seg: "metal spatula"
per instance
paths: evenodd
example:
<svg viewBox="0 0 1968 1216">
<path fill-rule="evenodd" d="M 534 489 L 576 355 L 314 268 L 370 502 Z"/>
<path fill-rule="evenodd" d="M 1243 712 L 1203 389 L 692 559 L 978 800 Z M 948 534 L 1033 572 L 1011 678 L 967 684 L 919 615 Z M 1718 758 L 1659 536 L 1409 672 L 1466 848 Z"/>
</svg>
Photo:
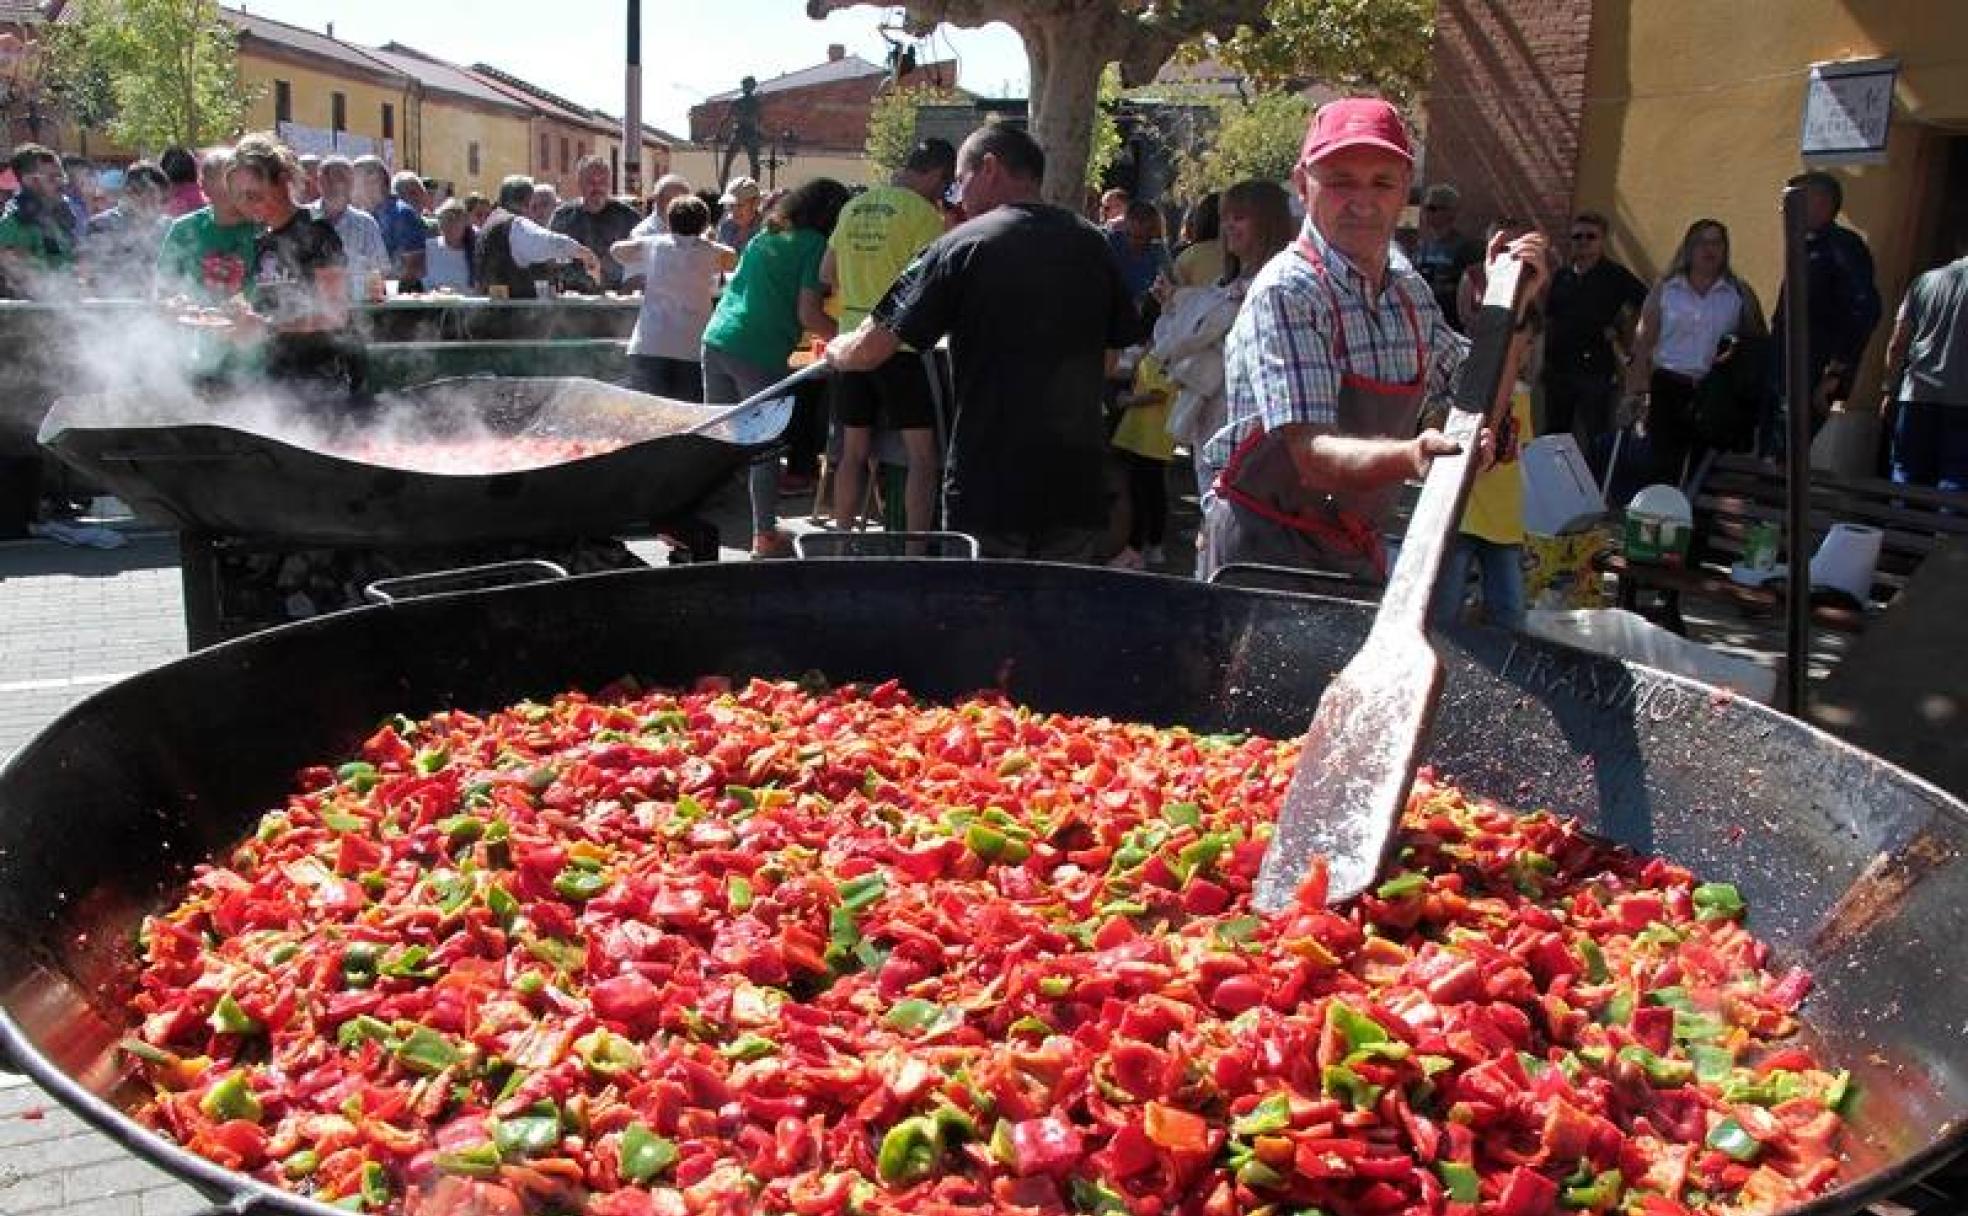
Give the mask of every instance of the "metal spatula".
<svg viewBox="0 0 1968 1216">
<path fill-rule="evenodd" d="M 1476 470 L 1475 456 L 1480 430 L 1506 416 L 1522 347 L 1518 325 L 1531 278 L 1522 263 L 1509 254 L 1491 265 L 1481 311 L 1470 326 L 1472 345 L 1445 433 L 1461 445 L 1462 455 L 1438 457 L 1432 462 L 1368 639 L 1320 699 L 1258 876 L 1253 902 L 1258 911 L 1273 912 L 1291 903 L 1314 855 L 1324 855 L 1329 865 L 1328 903 L 1349 899 L 1372 886 L 1389 853 L 1440 693 L 1443 669 L 1424 628 L 1448 548 L 1454 539 Z"/>
</svg>

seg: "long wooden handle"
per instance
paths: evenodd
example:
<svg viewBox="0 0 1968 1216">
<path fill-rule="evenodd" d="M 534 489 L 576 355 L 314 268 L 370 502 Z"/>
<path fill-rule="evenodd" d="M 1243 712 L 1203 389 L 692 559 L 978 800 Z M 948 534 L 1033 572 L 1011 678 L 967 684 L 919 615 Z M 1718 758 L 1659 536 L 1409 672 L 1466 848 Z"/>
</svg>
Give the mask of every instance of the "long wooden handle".
<svg viewBox="0 0 1968 1216">
<path fill-rule="evenodd" d="M 1433 459 L 1373 627 L 1418 633 L 1424 631 L 1449 541 L 1453 538 L 1474 481 L 1479 438 L 1484 426 L 1497 427 L 1506 416 L 1525 342 L 1520 322 L 1529 296 L 1530 276 L 1526 265 L 1508 254 L 1491 265 L 1481 309 L 1470 325 L 1471 344 L 1444 433 L 1461 448 L 1458 454 Z"/>
</svg>

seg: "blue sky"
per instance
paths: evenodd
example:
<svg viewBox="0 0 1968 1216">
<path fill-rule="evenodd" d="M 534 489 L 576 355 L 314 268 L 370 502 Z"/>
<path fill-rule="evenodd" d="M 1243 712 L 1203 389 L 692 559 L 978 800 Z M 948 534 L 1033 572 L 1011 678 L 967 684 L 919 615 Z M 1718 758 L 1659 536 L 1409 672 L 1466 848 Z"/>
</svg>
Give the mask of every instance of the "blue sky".
<svg viewBox="0 0 1968 1216">
<path fill-rule="evenodd" d="M 584 104 L 619 114 L 625 98 L 621 72 L 626 5 L 620 0 L 476 0 L 468 5 L 427 0 L 246 0 L 246 7 L 256 14 L 319 30 L 332 21 L 338 38 L 371 45 L 397 41 L 457 63 L 488 62 Z M 843 43 L 850 53 L 880 63 L 887 47 L 877 29 L 895 10 L 861 7 L 815 22 L 806 18 L 803 0 L 644 0 L 644 119 L 679 134 L 686 133 L 688 107 L 707 96 L 730 89 L 747 73 L 762 79 L 822 62 L 829 43 Z M 933 39 L 934 58 L 958 57 L 963 87 L 984 95 L 1024 95 L 1028 70 L 1022 43 L 1010 28 L 996 23 L 981 30 L 943 30 Z"/>
</svg>

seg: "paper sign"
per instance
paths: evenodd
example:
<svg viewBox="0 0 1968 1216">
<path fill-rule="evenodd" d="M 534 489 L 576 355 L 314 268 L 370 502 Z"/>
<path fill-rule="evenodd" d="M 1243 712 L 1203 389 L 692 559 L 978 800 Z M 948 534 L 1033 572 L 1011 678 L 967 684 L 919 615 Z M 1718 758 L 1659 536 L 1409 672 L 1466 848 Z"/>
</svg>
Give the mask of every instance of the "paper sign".
<svg viewBox="0 0 1968 1216">
<path fill-rule="evenodd" d="M 1815 165 L 1884 163 L 1899 61 L 1895 59 L 1873 59 L 1814 64 L 1806 85 L 1801 134 L 1801 152 L 1806 162 Z"/>
</svg>

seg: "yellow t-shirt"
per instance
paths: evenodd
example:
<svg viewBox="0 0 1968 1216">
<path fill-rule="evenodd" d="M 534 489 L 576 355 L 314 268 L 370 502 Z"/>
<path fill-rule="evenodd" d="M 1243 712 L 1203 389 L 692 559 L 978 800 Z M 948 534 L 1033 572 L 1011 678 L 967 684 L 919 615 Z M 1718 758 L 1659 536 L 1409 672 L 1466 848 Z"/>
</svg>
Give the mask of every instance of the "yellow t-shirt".
<svg viewBox="0 0 1968 1216">
<path fill-rule="evenodd" d="M 829 243 L 835 259 L 840 328 L 845 332 L 857 328 L 919 252 L 943 233 L 943 218 L 939 210 L 912 190 L 892 185 L 872 188 L 849 202 L 844 208 Z"/>
<path fill-rule="evenodd" d="M 1491 468 L 1478 475 L 1472 488 L 1460 529 L 1462 533 L 1499 545 L 1520 545 L 1524 543 L 1522 466 L 1520 457 L 1522 445 L 1534 437 L 1529 388 L 1519 381 L 1511 400 L 1510 419 L 1506 429 L 1514 433 L 1497 435 L 1498 459 Z"/>
<path fill-rule="evenodd" d="M 1151 459 L 1165 461 L 1172 460 L 1175 442 L 1167 429 L 1167 419 L 1177 389 L 1154 356 L 1144 353 L 1137 363 L 1132 384 L 1132 392 L 1137 395 L 1153 395 L 1157 403 L 1131 408 L 1125 411 L 1115 429 L 1112 441 L 1115 447 Z"/>
</svg>

